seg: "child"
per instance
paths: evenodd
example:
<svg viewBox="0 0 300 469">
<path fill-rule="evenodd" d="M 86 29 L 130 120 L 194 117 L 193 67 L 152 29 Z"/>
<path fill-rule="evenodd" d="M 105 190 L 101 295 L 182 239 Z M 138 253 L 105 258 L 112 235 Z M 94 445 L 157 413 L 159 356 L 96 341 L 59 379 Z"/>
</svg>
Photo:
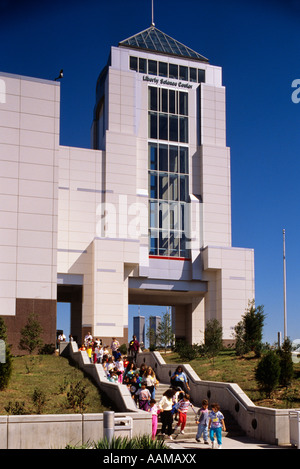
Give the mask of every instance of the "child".
<svg viewBox="0 0 300 469">
<path fill-rule="evenodd" d="M 113 371 L 108 375 L 108 379 L 110 382 L 117 383 L 118 381 L 118 376 L 116 372 L 114 371 Z"/>
<path fill-rule="evenodd" d="M 208 421 L 209 417 L 208 406 L 208 402 L 205 398 L 202 402 L 202 406 L 201 407 L 198 411 L 196 417 L 196 422 L 198 425 L 198 429 L 196 437 L 196 441 L 199 442 L 201 441 L 200 438 L 203 433 L 204 444 L 208 444 Z"/>
<path fill-rule="evenodd" d="M 149 407 L 149 402 L 151 398 L 151 396 L 150 392 L 146 387 L 146 383 L 142 381 L 141 385 L 136 394 L 137 394 L 139 401 L 139 409 L 143 410 L 148 411 Z"/>
<path fill-rule="evenodd" d="M 181 399 L 183 399 L 183 398 L 185 394 L 182 390 L 182 389 L 178 387 L 177 390 L 174 395 L 173 398 L 172 414 L 175 416 L 175 420 L 178 421 L 178 404 Z"/>
<path fill-rule="evenodd" d="M 211 405 L 212 410 L 209 415 L 209 421 L 208 428 L 210 431 L 210 438 L 211 440 L 212 448 L 213 450 L 215 446 L 214 437 L 215 433 L 216 435 L 218 445 L 218 449 L 222 449 L 222 430 L 226 431 L 224 419 L 224 415 L 220 412 L 220 408 L 219 404 L 216 403 Z"/>
<path fill-rule="evenodd" d="M 149 411 L 152 415 L 152 440 L 155 440 L 158 424 L 158 415 L 159 411 L 157 406 L 156 403 L 155 399 L 151 399 L 149 405 L 150 406 Z"/>
<path fill-rule="evenodd" d="M 90 343 L 87 348 L 87 352 L 90 362 L 93 363 L 93 351 L 92 346 Z"/>
<path fill-rule="evenodd" d="M 123 361 L 121 356 L 116 360 L 115 364 L 117 372 L 118 377 L 118 381 L 121 385 L 123 381 L 124 366 Z"/>
<path fill-rule="evenodd" d="M 178 402 L 178 406 L 177 410 L 179 414 L 179 418 L 177 426 L 175 427 L 175 431 L 180 429 L 181 426 L 181 432 L 179 433 L 184 434 L 184 429 L 186 424 L 187 412 L 190 405 L 193 409 L 193 406 L 190 401 L 190 397 L 189 394 L 185 394 L 183 398 Z"/>
<path fill-rule="evenodd" d="M 127 376 L 125 376 L 124 381 L 128 379 L 130 394 L 131 392 L 131 396 L 137 404 L 138 398 L 137 392 L 139 388 L 139 384 L 137 383 L 136 376 L 133 376 L 131 379 Z"/>
<path fill-rule="evenodd" d="M 103 349 L 102 345 L 99 345 L 97 349 L 97 363 L 100 363 L 101 364 L 103 360 Z"/>
</svg>

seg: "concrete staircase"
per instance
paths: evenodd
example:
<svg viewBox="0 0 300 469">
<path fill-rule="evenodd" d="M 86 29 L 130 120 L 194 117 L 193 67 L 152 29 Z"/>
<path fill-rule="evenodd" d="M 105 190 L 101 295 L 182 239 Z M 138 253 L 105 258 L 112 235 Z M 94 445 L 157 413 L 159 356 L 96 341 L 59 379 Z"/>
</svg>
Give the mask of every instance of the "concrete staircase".
<svg viewBox="0 0 300 469">
<path fill-rule="evenodd" d="M 182 440 L 191 439 L 195 440 L 196 434 L 197 434 L 198 426 L 195 421 L 195 414 L 193 410 L 189 408 L 187 415 L 187 420 L 186 425 L 184 431 L 184 435 L 177 431 L 174 433 L 173 431 L 172 438 L 175 440 Z M 229 412 L 221 410 L 225 419 L 226 428 L 226 432 L 223 432 L 223 436 L 231 437 L 244 435 L 245 433 L 239 426 L 235 420 Z M 156 391 L 155 397 L 157 404 L 161 398 L 166 390 L 170 388 L 169 384 L 160 383 Z M 161 428 L 162 425 L 159 418 L 158 426 L 157 437 L 162 439 Z M 174 432 L 177 423 L 174 418 L 173 425 L 173 430 Z M 199 408 L 200 407 L 194 406 L 196 414 Z"/>
</svg>

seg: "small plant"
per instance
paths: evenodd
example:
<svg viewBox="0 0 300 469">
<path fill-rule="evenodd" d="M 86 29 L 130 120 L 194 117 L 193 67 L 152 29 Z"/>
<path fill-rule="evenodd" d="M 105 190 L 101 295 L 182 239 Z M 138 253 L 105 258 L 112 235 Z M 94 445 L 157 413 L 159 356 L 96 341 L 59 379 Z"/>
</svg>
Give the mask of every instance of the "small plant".
<svg viewBox="0 0 300 469">
<path fill-rule="evenodd" d="M 42 410 L 46 402 L 46 396 L 45 392 L 41 390 L 36 388 L 33 393 L 32 396 L 32 400 L 36 408 L 37 414 L 41 414 L 42 412 Z"/>
<path fill-rule="evenodd" d="M 21 337 L 19 345 L 19 348 L 28 352 L 32 354 L 36 348 L 42 348 L 42 341 L 41 336 L 43 329 L 39 321 L 38 317 L 35 313 L 31 313 L 28 318 L 26 325 L 21 330 Z"/>
<path fill-rule="evenodd" d="M 70 383 L 69 390 L 67 393 L 67 401 L 69 405 L 74 411 L 75 412 L 82 412 L 85 410 L 86 406 L 86 399 L 88 392 L 85 385 L 80 381 L 79 381 L 75 383 Z"/>
<path fill-rule="evenodd" d="M 28 412 L 25 411 L 25 402 L 23 401 L 24 402 L 14 401 L 16 402 L 9 401 L 8 405 L 4 407 L 5 411 L 10 415 L 24 415 Z"/>
<path fill-rule="evenodd" d="M 68 444 L 65 449 L 111 449 L 126 450 L 147 449 L 153 450 L 168 449 L 168 447 L 163 440 L 154 440 L 148 435 L 142 435 L 131 438 L 125 437 L 114 437 L 110 440 L 107 440 L 107 437 L 102 439 L 97 442 L 92 443 L 88 443 L 75 447 Z"/>
</svg>

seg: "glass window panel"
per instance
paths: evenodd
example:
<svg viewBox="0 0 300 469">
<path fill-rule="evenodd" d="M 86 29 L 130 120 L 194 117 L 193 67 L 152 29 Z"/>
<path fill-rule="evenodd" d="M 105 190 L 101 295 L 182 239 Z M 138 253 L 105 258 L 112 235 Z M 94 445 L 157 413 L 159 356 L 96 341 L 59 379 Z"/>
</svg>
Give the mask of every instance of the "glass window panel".
<svg viewBox="0 0 300 469">
<path fill-rule="evenodd" d="M 179 256 L 179 240 L 178 233 L 173 231 L 170 232 L 169 249 L 169 255 L 172 256 Z"/>
<path fill-rule="evenodd" d="M 176 146 L 172 146 L 172 144 L 169 148 L 169 171 L 172 172 L 178 172 L 178 147 Z"/>
<path fill-rule="evenodd" d="M 169 215 L 170 219 L 169 226 L 170 224 L 170 229 L 177 230 L 179 230 L 180 227 L 179 226 L 180 219 L 179 218 L 180 213 L 179 210 L 180 207 L 178 203 L 171 202 L 169 205 Z"/>
<path fill-rule="evenodd" d="M 184 257 L 187 258 L 188 256 L 188 252 L 186 238 L 184 233 L 183 232 L 180 238 L 180 257 Z"/>
<path fill-rule="evenodd" d="M 166 89 L 162 88 L 161 91 L 161 111 L 167 113 L 168 111 L 168 89 Z"/>
<path fill-rule="evenodd" d="M 168 77 L 168 64 L 164 62 L 159 62 L 159 76 L 166 77 Z"/>
<path fill-rule="evenodd" d="M 149 253 L 151 255 L 157 255 L 158 253 L 158 231 L 156 230 L 150 230 L 149 238 L 149 248 L 150 246 Z"/>
<path fill-rule="evenodd" d="M 166 145 L 160 144 L 159 147 L 159 170 L 167 172 L 168 170 L 168 146 Z"/>
<path fill-rule="evenodd" d="M 188 200 L 188 177 L 186 176 L 180 176 L 180 201 L 184 201 L 187 202 Z"/>
<path fill-rule="evenodd" d="M 148 73 L 152 75 L 157 75 L 157 61 L 152 60 L 148 60 Z"/>
<path fill-rule="evenodd" d="M 197 80 L 197 69 L 195 68 L 191 68 L 189 69 L 190 71 L 190 81 L 192 82 L 196 82 Z"/>
<path fill-rule="evenodd" d="M 149 137 L 153 139 L 157 139 L 157 113 L 155 112 L 149 112 Z"/>
<path fill-rule="evenodd" d="M 169 194 L 170 200 L 177 201 L 178 199 L 178 176 L 176 175 L 170 174 L 169 178 L 170 180 Z"/>
<path fill-rule="evenodd" d="M 139 72 L 142 73 L 147 73 L 147 60 L 142 58 L 139 58 Z"/>
<path fill-rule="evenodd" d="M 160 231 L 159 234 L 159 255 L 163 256 L 167 256 L 168 254 L 168 239 L 169 241 L 168 232 L 166 231 Z"/>
<path fill-rule="evenodd" d="M 187 233 L 189 229 L 190 225 L 190 204 L 187 202 L 183 202 L 181 203 L 180 204 L 180 228 L 183 232 Z"/>
<path fill-rule="evenodd" d="M 168 115 L 166 114 L 159 114 L 159 139 L 164 140 L 168 140 Z"/>
<path fill-rule="evenodd" d="M 169 118 L 169 140 L 172 141 L 178 141 L 178 116 L 174 115 L 170 115 Z"/>
<path fill-rule="evenodd" d="M 180 142 L 184 143 L 188 143 L 188 118 L 186 117 L 179 117 L 180 136 Z"/>
<path fill-rule="evenodd" d="M 198 83 L 206 82 L 205 81 L 205 70 L 199 69 L 198 70 Z"/>
<path fill-rule="evenodd" d="M 159 228 L 166 230 L 168 230 L 169 226 L 169 203 L 167 202 L 159 202 Z"/>
<path fill-rule="evenodd" d="M 130 70 L 132 70 L 137 71 L 138 69 L 138 62 L 137 57 L 134 57 L 130 56 Z"/>
<path fill-rule="evenodd" d="M 178 65 L 174 64 L 169 64 L 169 78 L 173 78 L 178 79 Z"/>
<path fill-rule="evenodd" d="M 190 81 L 197 81 L 197 69 L 195 68 L 190 68 Z"/>
<path fill-rule="evenodd" d="M 156 170 L 158 169 L 158 165 L 157 163 L 158 159 L 157 150 L 157 145 L 155 144 L 150 144 L 149 147 L 149 168 L 152 170 Z"/>
<path fill-rule="evenodd" d="M 181 66 L 179 68 L 179 77 L 181 80 L 188 81 L 188 68 L 189 67 Z"/>
<path fill-rule="evenodd" d="M 149 175 L 150 194 L 150 196 L 151 199 L 156 199 L 158 198 L 157 181 L 158 180 L 157 173 L 151 172 Z"/>
<path fill-rule="evenodd" d="M 183 92 L 179 92 L 179 114 L 182 115 L 188 116 L 188 93 Z"/>
<path fill-rule="evenodd" d="M 158 109 L 158 89 L 153 87 L 149 87 L 148 91 L 149 95 L 149 109 L 152 111 L 157 111 Z"/>
<path fill-rule="evenodd" d="M 176 112 L 176 92 L 173 90 L 169 90 L 169 113 L 175 114 Z"/>
<path fill-rule="evenodd" d="M 149 226 L 152 228 L 157 228 L 158 226 L 158 201 L 151 201 L 153 200 L 149 201 Z"/>
<path fill-rule="evenodd" d="M 188 173 L 188 148 L 182 147 L 180 147 L 180 173 Z"/>
<path fill-rule="evenodd" d="M 166 173 L 159 173 L 159 199 L 166 200 L 168 200 L 168 174 Z"/>
</svg>

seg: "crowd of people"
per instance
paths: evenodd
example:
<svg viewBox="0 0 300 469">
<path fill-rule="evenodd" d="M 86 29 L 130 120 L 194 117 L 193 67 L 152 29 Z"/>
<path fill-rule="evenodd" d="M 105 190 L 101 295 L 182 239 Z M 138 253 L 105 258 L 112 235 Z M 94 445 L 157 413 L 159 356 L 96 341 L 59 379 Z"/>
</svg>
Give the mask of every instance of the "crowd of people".
<svg viewBox="0 0 300 469">
<path fill-rule="evenodd" d="M 109 381 L 123 384 L 127 386 L 136 405 L 139 409 L 152 413 L 152 439 L 156 439 L 159 417 L 162 423 L 161 434 L 166 435 L 171 439 L 179 433 L 184 434 L 187 418 L 187 413 L 190 408 L 195 414 L 195 419 L 198 426 L 196 441 L 201 443 L 201 436 L 205 444 L 209 444 L 209 437 L 213 448 L 216 436 L 218 448 L 222 448 L 222 430 L 225 431 L 225 425 L 224 416 L 221 412 L 218 403 L 211 404 L 211 411 L 208 410 L 208 400 L 203 400 L 201 407 L 196 411 L 190 399 L 190 389 L 188 380 L 182 366 L 178 366 L 171 377 L 170 386 L 165 392 L 160 400 L 156 402 L 155 395 L 159 383 L 153 369 L 144 363 L 137 367 L 136 358 L 140 345 L 134 335 L 129 344 L 128 355 L 121 354 L 119 341 L 113 336 L 110 346 L 102 345 L 102 340 L 98 338 L 94 339 L 89 332 L 85 337 L 84 342 L 79 350 L 86 350 L 91 363 L 101 363 Z M 177 422 L 173 431 L 173 421 Z"/>
</svg>

